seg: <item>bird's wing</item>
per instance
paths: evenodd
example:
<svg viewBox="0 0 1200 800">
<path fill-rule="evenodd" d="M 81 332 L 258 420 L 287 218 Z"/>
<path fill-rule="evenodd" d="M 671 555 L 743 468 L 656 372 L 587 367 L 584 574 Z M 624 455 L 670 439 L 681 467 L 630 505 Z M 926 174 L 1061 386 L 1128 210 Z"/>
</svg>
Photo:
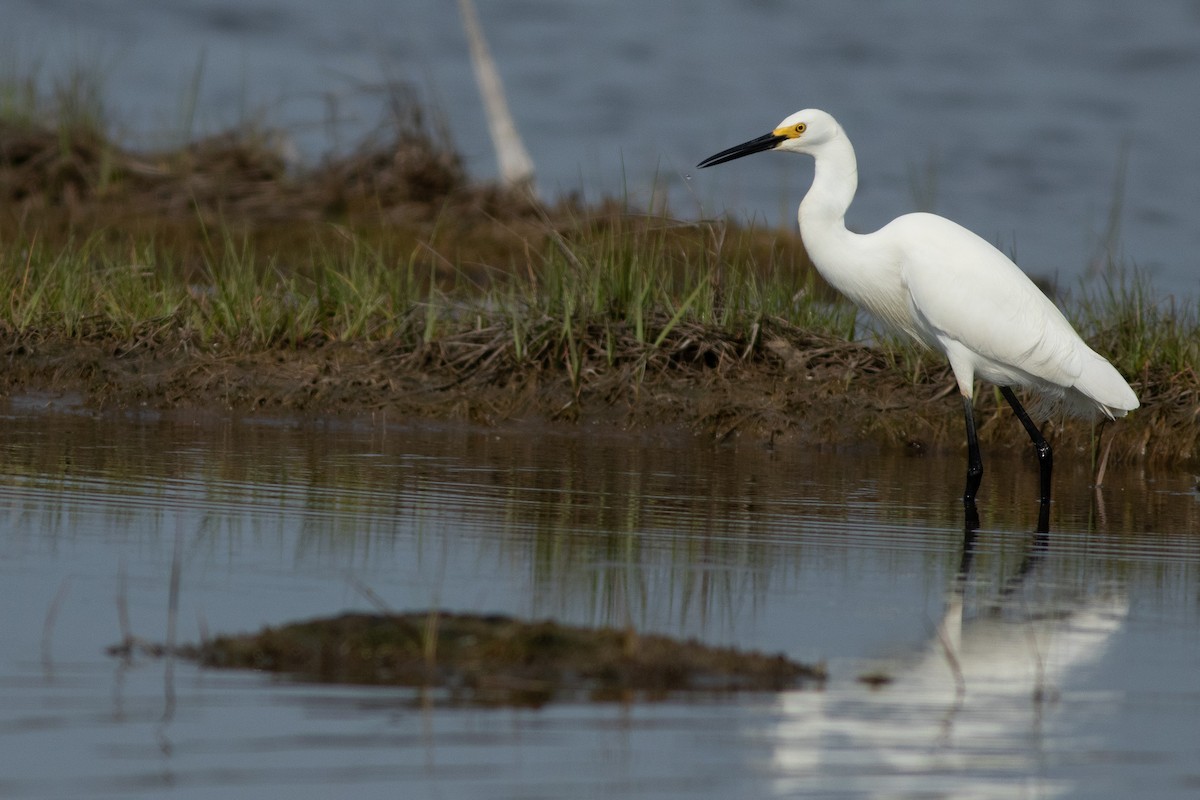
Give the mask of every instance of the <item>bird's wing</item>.
<svg viewBox="0 0 1200 800">
<path fill-rule="evenodd" d="M 955 341 L 982 359 L 983 371 L 1023 373 L 1060 386 L 1071 386 L 1083 371 L 1084 344 L 1059 310 L 1010 259 L 989 243 L 963 227 L 934 214 L 911 214 L 900 218 L 879 232 L 887 237 L 901 263 L 901 275 L 909 294 L 913 315 L 926 334 L 935 339 Z"/>
</svg>

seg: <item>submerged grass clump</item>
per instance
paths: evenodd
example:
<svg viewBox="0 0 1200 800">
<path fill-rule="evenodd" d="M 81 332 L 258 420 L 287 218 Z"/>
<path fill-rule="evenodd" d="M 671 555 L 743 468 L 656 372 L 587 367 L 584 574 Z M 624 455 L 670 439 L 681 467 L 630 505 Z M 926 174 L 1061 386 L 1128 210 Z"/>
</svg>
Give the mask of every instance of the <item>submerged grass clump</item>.
<svg viewBox="0 0 1200 800">
<path fill-rule="evenodd" d="M 588 698 L 601 701 L 659 698 L 682 692 L 714 694 L 742 691 L 778 691 L 825 682 L 825 669 L 755 652 L 745 652 L 620 630 L 571 627 L 550 621 L 526 622 L 498 615 L 484 616 L 428 611 L 385 615 L 350 614 L 289 624 L 250 635 L 220 637 L 183 651 L 183 655 L 211 667 L 260 669 L 311 681 L 406 686 L 441 690 L 449 702 L 494 705 L 541 705 L 554 700 Z"/>
</svg>

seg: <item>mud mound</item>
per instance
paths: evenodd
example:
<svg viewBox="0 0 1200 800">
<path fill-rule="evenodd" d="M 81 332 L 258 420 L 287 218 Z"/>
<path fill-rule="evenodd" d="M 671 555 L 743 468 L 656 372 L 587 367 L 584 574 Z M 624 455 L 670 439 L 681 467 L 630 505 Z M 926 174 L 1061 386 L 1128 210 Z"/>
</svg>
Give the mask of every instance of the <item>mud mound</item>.
<svg viewBox="0 0 1200 800">
<path fill-rule="evenodd" d="M 184 655 L 211 667 L 265 670 L 321 682 L 406 686 L 443 689 L 451 702 L 538 706 L 555 699 L 622 700 L 659 697 L 680 692 L 778 691 L 825 680 L 824 669 L 794 662 L 780 655 L 771 656 L 622 630 L 581 628 L 548 621 L 525 622 L 501 615 L 473 615 L 428 611 L 405 614 L 350 614 L 268 628 L 256 634 L 220 637 L 184 651 Z"/>
</svg>

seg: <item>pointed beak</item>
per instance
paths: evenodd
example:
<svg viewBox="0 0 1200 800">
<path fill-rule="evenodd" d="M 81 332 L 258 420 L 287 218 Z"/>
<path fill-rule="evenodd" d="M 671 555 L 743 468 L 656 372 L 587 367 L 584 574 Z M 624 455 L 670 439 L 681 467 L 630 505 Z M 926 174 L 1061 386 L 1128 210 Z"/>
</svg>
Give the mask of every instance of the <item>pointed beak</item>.
<svg viewBox="0 0 1200 800">
<path fill-rule="evenodd" d="M 698 164 L 698 168 L 703 168 L 719 164 L 756 153 L 773 149 L 789 137 L 772 132 L 719 152 L 705 159 Z"/>
</svg>

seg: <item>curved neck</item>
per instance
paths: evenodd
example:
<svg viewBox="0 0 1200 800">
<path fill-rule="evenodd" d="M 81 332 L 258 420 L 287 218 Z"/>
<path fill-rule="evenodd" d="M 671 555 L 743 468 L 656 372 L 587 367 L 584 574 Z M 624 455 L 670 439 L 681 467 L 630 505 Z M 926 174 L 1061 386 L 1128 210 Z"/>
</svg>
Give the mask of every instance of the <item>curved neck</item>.
<svg viewBox="0 0 1200 800">
<path fill-rule="evenodd" d="M 819 152 L 814 153 L 815 169 L 812 185 L 799 207 L 798 218 L 802 237 L 806 239 L 844 230 L 844 217 L 854 197 L 857 186 L 857 165 L 853 148 L 848 138 L 842 135 L 822 144 Z"/>
</svg>

